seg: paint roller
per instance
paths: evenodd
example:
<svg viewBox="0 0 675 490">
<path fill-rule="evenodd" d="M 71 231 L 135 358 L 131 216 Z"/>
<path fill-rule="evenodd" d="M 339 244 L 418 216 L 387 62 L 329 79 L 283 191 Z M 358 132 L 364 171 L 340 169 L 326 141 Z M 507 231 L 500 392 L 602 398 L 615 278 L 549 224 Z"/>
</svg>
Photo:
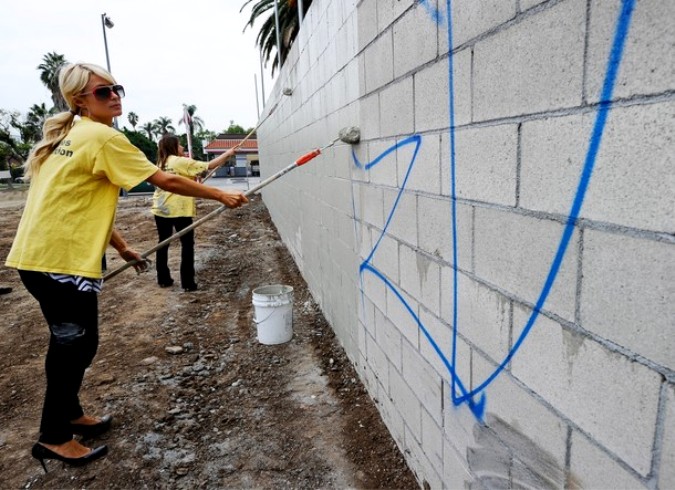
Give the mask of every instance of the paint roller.
<svg viewBox="0 0 675 490">
<path fill-rule="evenodd" d="M 339 141 L 350 145 L 359 143 L 360 139 L 360 130 L 357 126 L 352 126 L 341 129 L 337 138 L 328 144 L 320 148 L 315 149 L 301 156 L 288 166 L 262 181 L 258 184 L 243 194 L 247 197 L 257 192 L 264 187 L 278 179 L 292 170 L 307 163 L 317 157 L 325 150 L 333 146 Z M 172 242 L 204 223 L 214 218 L 229 207 L 222 205 L 220 207 L 211 212 L 194 222 L 189 226 L 185 228 L 159 243 L 150 249 L 141 254 L 141 258 L 145 259 L 158 250 L 168 245 Z M 129 261 L 107 274 L 102 278 L 107 281 L 138 262 L 139 261 Z"/>
</svg>

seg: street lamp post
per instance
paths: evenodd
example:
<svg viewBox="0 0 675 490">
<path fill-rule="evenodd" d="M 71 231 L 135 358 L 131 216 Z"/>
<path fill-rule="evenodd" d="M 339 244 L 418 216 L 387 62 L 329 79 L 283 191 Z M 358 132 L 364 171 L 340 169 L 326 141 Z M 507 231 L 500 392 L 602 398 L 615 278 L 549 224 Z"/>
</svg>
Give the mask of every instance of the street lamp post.
<svg viewBox="0 0 675 490">
<path fill-rule="evenodd" d="M 108 45 L 107 41 L 106 28 L 113 29 L 114 25 L 113 21 L 108 17 L 106 13 L 101 14 L 101 18 L 103 34 L 105 50 L 106 60 L 108 72 L 111 73 L 110 61 L 109 58 Z M 116 129 L 118 129 L 118 124 L 117 117 L 114 117 L 113 124 Z"/>
<path fill-rule="evenodd" d="M 112 20 L 108 17 L 106 13 L 102 13 L 101 16 L 103 34 L 105 50 L 107 66 L 108 72 L 111 72 L 110 62 L 109 57 L 107 39 L 106 32 L 106 28 L 113 28 L 114 24 Z"/>
<path fill-rule="evenodd" d="M 114 25 L 113 21 L 108 17 L 106 13 L 101 14 L 101 18 L 103 34 L 105 51 L 107 68 L 108 72 L 111 73 L 107 39 L 106 28 L 112 29 Z M 118 126 L 117 116 L 113 120 L 113 125 L 115 129 L 119 129 Z M 106 270 L 106 259 L 104 253 L 103 260 L 103 269 Z M 122 188 L 122 196 L 125 197 L 127 196 L 127 191 Z"/>
</svg>

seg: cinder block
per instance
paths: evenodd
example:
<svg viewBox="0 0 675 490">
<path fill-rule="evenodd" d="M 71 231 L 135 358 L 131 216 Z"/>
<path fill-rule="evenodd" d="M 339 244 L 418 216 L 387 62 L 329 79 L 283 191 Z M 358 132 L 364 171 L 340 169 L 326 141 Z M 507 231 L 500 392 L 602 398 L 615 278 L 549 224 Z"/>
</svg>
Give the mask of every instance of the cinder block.
<svg viewBox="0 0 675 490">
<path fill-rule="evenodd" d="M 394 74 L 396 78 L 436 58 L 438 51 L 437 38 L 437 26 L 430 18 L 425 8 L 416 3 L 414 7 L 406 12 L 393 26 L 394 54 Z M 428 0 L 435 7 L 436 0 Z"/>
<path fill-rule="evenodd" d="M 367 361 L 374 375 L 384 387 L 389 387 L 389 366 L 390 364 L 386 354 L 377 343 L 370 335 L 366 334 L 366 355 Z"/>
<path fill-rule="evenodd" d="M 395 401 L 388 395 L 388 390 L 381 386 L 378 392 L 378 398 L 376 398 L 381 416 L 387 427 L 392 437 L 400 449 L 404 446 L 404 421 L 399 411 Z"/>
<path fill-rule="evenodd" d="M 335 273 L 339 278 L 340 271 L 346 272 L 351 276 L 357 277 L 359 268 L 359 262 L 358 258 L 352 249 L 335 237 L 328 236 L 329 250 L 330 256 L 327 258 L 335 264 Z"/>
<path fill-rule="evenodd" d="M 358 72 L 359 76 L 358 83 L 358 95 L 366 94 L 366 82 L 365 78 L 366 76 L 365 53 L 361 52 L 357 57 L 357 61 L 359 68 Z M 374 95 L 379 96 L 379 93 Z M 378 109 L 379 112 L 379 106 Z"/>
<path fill-rule="evenodd" d="M 675 195 L 670 191 L 675 185 L 675 173 L 670 171 L 675 163 L 668 141 L 675 128 L 675 102 L 612 109 L 610 113 L 581 212 L 581 217 L 645 229 L 668 232 L 675 229 Z M 521 203 L 523 207 L 564 214 L 569 213 L 580 179 L 596 114 L 581 115 L 532 122 L 523 124 L 521 186 Z"/>
<path fill-rule="evenodd" d="M 567 425 L 558 416 L 536 399 L 534 395 L 520 385 L 506 372 L 502 371 L 487 387 L 483 392 L 486 396 L 485 415 L 484 419 L 500 439 L 531 472 L 539 475 L 539 479 L 549 483 L 538 487 L 562 488 L 565 480 L 565 461 L 567 434 Z M 473 359 L 473 375 L 472 390 L 481 385 L 495 372 L 496 367 L 495 363 L 487 360 L 481 355 L 474 353 Z"/>
<path fill-rule="evenodd" d="M 394 76 L 393 63 L 393 43 L 391 31 L 386 31 L 379 36 L 373 43 L 366 48 L 365 55 L 366 83 L 366 93 L 369 93 L 392 81 Z"/>
<path fill-rule="evenodd" d="M 400 285 L 402 289 L 415 298 L 419 300 L 421 299 L 421 281 L 420 272 L 417 266 L 417 255 L 415 251 L 409 247 L 401 244 L 400 251 Z"/>
<path fill-rule="evenodd" d="M 461 285 L 458 289 L 458 321 L 457 330 L 473 344 L 497 362 L 501 361 L 507 354 L 509 349 L 509 337 L 511 324 L 510 311 L 510 300 L 498 293 L 468 278 L 463 279 Z"/>
<path fill-rule="evenodd" d="M 456 131 L 456 195 L 460 198 L 512 206 L 516 205 L 517 153 L 517 125 L 500 125 L 470 129 Z"/>
<path fill-rule="evenodd" d="M 665 418 L 663 423 L 664 431 L 663 441 L 661 453 L 660 468 L 658 479 L 659 488 L 664 489 L 671 488 L 675 488 L 675 385 L 670 384 L 667 389 L 666 408 Z"/>
<path fill-rule="evenodd" d="M 418 71 L 414 76 L 415 102 L 415 132 L 421 132 L 448 128 L 450 124 L 449 111 L 449 78 L 448 58 L 443 58 L 435 63 Z"/>
<path fill-rule="evenodd" d="M 413 5 L 414 0 L 380 0 L 378 3 L 378 31 L 382 32 L 390 26 L 395 21 L 409 8 Z"/>
<path fill-rule="evenodd" d="M 360 96 L 360 77 L 359 72 L 360 62 L 360 58 L 351 58 L 344 68 L 345 78 L 344 76 L 345 86 L 345 95 L 347 104 L 351 106 L 356 106 L 355 101 L 357 101 Z M 354 117 L 351 117 L 350 122 L 358 119 Z M 355 42 L 353 39 L 351 42 Z"/>
<path fill-rule="evenodd" d="M 428 457 L 426 452 L 426 447 L 422 446 L 419 440 L 412 440 L 409 436 L 410 430 L 406 430 L 406 447 L 404 452 L 408 463 L 411 467 L 416 468 L 416 477 L 423 488 L 431 488 L 436 489 L 442 487 L 442 481 L 437 470 Z"/>
<path fill-rule="evenodd" d="M 451 202 L 447 199 L 437 199 L 425 196 L 418 196 L 418 209 L 419 247 L 428 253 L 436 256 L 449 263 L 453 264 L 452 215 Z M 461 269 L 472 270 L 472 259 L 473 211 L 470 207 L 457 202 L 456 206 L 457 226 L 457 260 Z"/>
<path fill-rule="evenodd" d="M 443 430 L 439 424 L 424 408 L 421 412 L 422 420 L 422 446 L 427 457 L 432 466 L 440 471 L 443 466 Z M 442 421 L 442 417 L 438 418 Z"/>
<path fill-rule="evenodd" d="M 391 235 L 412 246 L 417 246 L 417 196 L 410 192 L 402 192 L 399 199 L 399 191 L 383 190 L 384 204 L 385 222 L 388 222 L 386 232 Z"/>
<path fill-rule="evenodd" d="M 336 225 L 335 231 L 337 235 L 337 239 L 355 253 L 357 253 L 356 246 L 356 229 L 355 227 L 356 223 L 350 213 L 349 215 L 335 209 L 334 216 L 334 221 Z"/>
<path fill-rule="evenodd" d="M 402 288 L 420 302 L 433 313 L 439 315 L 440 289 L 440 266 L 425 256 L 420 254 L 406 246 L 400 246 L 400 267 L 401 279 L 400 283 Z"/>
<path fill-rule="evenodd" d="M 463 456 L 467 472 L 470 472 L 468 461 L 468 454 L 471 448 L 477 447 L 475 435 L 480 429 L 480 423 L 465 403 L 454 405 L 450 398 L 450 396 L 446 394 L 446 402 L 444 406 L 444 424 L 445 438 L 447 443 L 444 449 L 447 453 L 448 446 L 451 446 L 458 454 Z M 447 393 L 450 393 L 450 388 L 446 383 Z"/>
<path fill-rule="evenodd" d="M 419 345 L 419 329 L 417 323 L 411 312 L 418 316 L 419 307 L 416 300 L 396 286 L 398 285 L 392 285 L 396 292 L 389 288 L 386 290 L 387 302 L 386 316 L 408 341 L 417 349 Z"/>
<path fill-rule="evenodd" d="M 323 197 L 326 203 L 331 207 L 344 213 L 350 213 L 353 209 L 351 198 L 351 183 L 344 179 L 326 179 L 327 183 L 324 195 Z"/>
<path fill-rule="evenodd" d="M 390 383 L 388 395 L 403 420 L 405 426 L 411 430 L 413 435 L 416 440 L 421 440 L 421 405 L 415 393 L 406 382 L 400 373 L 393 370 L 390 373 Z"/>
<path fill-rule="evenodd" d="M 398 182 L 408 190 L 416 190 L 434 194 L 440 194 L 441 187 L 440 176 L 441 178 L 440 163 L 440 137 L 437 133 L 423 136 L 418 151 L 415 155 L 415 144 L 402 146 L 397 149 L 398 171 Z"/>
<path fill-rule="evenodd" d="M 475 270 L 477 276 L 498 287 L 534 304 L 540 295 L 550 270 L 560 242 L 564 226 L 560 223 L 487 208 L 475 208 Z M 554 282 L 543 308 L 571 321 L 574 321 L 577 269 L 578 243 L 578 232 L 574 231 Z"/>
<path fill-rule="evenodd" d="M 360 100 L 361 108 L 359 125 L 361 132 L 361 138 L 365 140 L 377 138 L 381 136 L 380 123 L 380 93 L 374 93 L 373 95 L 367 96 Z"/>
<path fill-rule="evenodd" d="M 675 129 L 675 102 L 614 109 L 609 115 L 589 192 L 588 201 L 585 205 L 584 215 L 590 218 L 639 228 L 672 233 L 675 228 L 675 171 L 675 154 L 672 150 L 672 136 Z"/>
<path fill-rule="evenodd" d="M 473 120 L 473 99 L 472 94 L 473 72 L 472 68 L 473 48 L 469 47 L 452 54 L 452 79 L 453 121 L 450 121 L 449 110 L 450 76 L 450 59 L 445 58 L 432 66 L 440 66 L 440 72 L 445 68 L 445 76 L 438 72 L 439 83 L 445 82 L 447 85 L 448 98 L 447 102 L 448 108 L 448 115 L 447 128 L 452 124 L 456 127 L 468 124 Z M 437 106 L 434 110 L 434 114 L 445 109 Z M 429 103 L 416 98 L 416 103 L 425 104 Z M 422 125 L 426 120 L 426 116 L 420 114 Z M 447 53 L 447 39 L 444 41 L 446 46 L 442 52 Z M 443 103 L 443 91 L 441 91 L 441 103 Z M 445 146 L 449 148 L 449 144 L 447 139 Z M 449 163 L 449 156 L 444 160 Z M 433 103 L 438 99 L 432 99 L 431 103 Z M 448 29 L 440 29 L 445 32 Z"/>
<path fill-rule="evenodd" d="M 613 98 L 625 98 L 640 94 L 648 94 L 665 92 L 674 88 L 675 62 L 673 58 L 673 47 L 675 43 L 675 27 L 672 21 L 675 16 L 675 3 L 656 0 L 636 1 L 625 43 L 623 56 L 617 76 Z M 590 103 L 599 101 L 607 69 L 610 51 L 613 42 L 622 2 L 617 0 L 607 1 L 594 0 L 591 4 L 587 72 L 586 95 Z"/>
<path fill-rule="evenodd" d="M 374 166 L 369 169 L 367 173 L 369 178 L 372 183 L 394 187 L 398 187 L 397 156 L 395 150 L 385 156 Z M 368 143 L 368 159 L 367 163 L 372 163 L 397 143 L 395 139 L 381 139 Z"/>
<path fill-rule="evenodd" d="M 392 367 L 401 373 L 402 367 L 402 338 L 400 332 L 379 310 L 375 310 L 375 340 L 380 348 L 384 351 Z"/>
<path fill-rule="evenodd" d="M 384 225 L 384 213 L 382 189 L 366 185 L 359 185 L 354 188 L 354 194 L 357 219 L 361 220 L 367 223 L 382 229 Z"/>
<path fill-rule="evenodd" d="M 452 8 L 453 34 L 455 46 L 460 46 L 471 39 L 482 34 L 511 19 L 516 15 L 516 0 L 491 0 L 478 2 L 471 0 L 453 0 L 451 4 Z"/>
<path fill-rule="evenodd" d="M 395 240 L 385 234 L 376 245 L 375 251 L 372 257 L 372 264 L 393 282 L 398 284 L 400 280 L 399 265 L 399 251 L 398 253 L 399 243 Z"/>
<path fill-rule="evenodd" d="M 363 271 L 365 272 L 361 275 L 362 281 L 363 294 L 374 303 L 376 307 L 380 309 L 380 311 L 387 312 L 386 288 L 384 283 L 377 277 L 369 271 Z"/>
<path fill-rule="evenodd" d="M 586 0 L 570 0 L 558 4 L 477 43 L 474 49 L 474 117 L 477 121 L 534 113 L 566 107 L 573 107 L 580 104 L 582 92 L 585 18 Z"/>
<path fill-rule="evenodd" d="M 385 137 L 389 136 L 408 135 L 414 131 L 413 79 L 411 76 L 397 82 L 383 89 L 380 93 L 380 136 Z"/>
<path fill-rule="evenodd" d="M 404 379 L 411 388 L 420 402 L 422 406 L 438 424 L 442 424 L 442 379 L 435 370 L 420 354 L 416 346 L 412 347 L 408 341 L 402 343 L 402 374 Z"/>
<path fill-rule="evenodd" d="M 523 12 L 548 0 L 519 0 L 520 7 L 520 11 Z"/>
<path fill-rule="evenodd" d="M 512 362 L 512 373 L 596 440 L 643 475 L 649 473 L 660 386 L 660 375 L 646 367 L 608 350 L 591 340 L 564 329 L 556 323 L 540 315 Z M 528 309 L 514 308 L 514 325 L 524 325 L 532 312 Z M 521 333 L 514 331 L 514 338 Z"/>
<path fill-rule="evenodd" d="M 435 316 L 431 314 L 424 308 L 420 308 L 420 313 L 419 317 L 426 334 L 422 330 L 420 333 L 420 353 L 434 368 L 439 375 L 446 381 L 451 380 L 452 358 L 452 346 L 453 340 L 451 327 L 444 323 Z M 470 380 L 470 353 L 469 348 L 465 345 L 459 345 L 464 343 L 460 337 L 458 340 L 458 357 L 460 367 L 464 368 L 458 374 L 465 379 Z M 446 365 L 445 360 L 450 366 Z"/>
<path fill-rule="evenodd" d="M 364 223 L 360 221 L 356 221 L 356 231 L 357 235 L 356 239 L 357 241 L 356 245 L 358 249 L 359 253 L 359 267 L 361 266 L 363 261 L 367 260 L 373 248 L 371 234 L 371 229 Z"/>
<path fill-rule="evenodd" d="M 471 488 L 471 483 L 473 478 L 468 469 L 465 456 L 458 453 L 454 446 L 445 437 L 444 441 L 443 464 L 443 489 L 453 490 L 463 488 Z"/>
<path fill-rule="evenodd" d="M 562 214 L 568 214 L 572 205 L 584 163 L 592 127 L 592 118 L 579 115 L 560 117 L 525 122 L 522 126 L 521 147 L 520 202 L 522 208 Z M 586 214 L 585 206 L 582 210 L 582 215 Z M 586 201 L 591 197 L 587 194 Z M 594 179 L 590 183 L 595 184 Z"/>
<path fill-rule="evenodd" d="M 671 244 L 592 230 L 587 230 L 584 235 L 583 268 L 580 308 L 581 325 L 586 329 L 595 333 L 672 370 L 675 369 L 674 347 L 675 343 L 675 330 L 672 325 L 675 315 L 675 246 Z"/>
<path fill-rule="evenodd" d="M 618 490 L 632 490 L 640 488 L 650 488 L 627 471 L 618 463 L 607 454 L 591 443 L 587 438 L 575 431 L 572 436 L 570 470 L 571 474 L 570 478 L 577 488 L 610 488 Z"/>
</svg>

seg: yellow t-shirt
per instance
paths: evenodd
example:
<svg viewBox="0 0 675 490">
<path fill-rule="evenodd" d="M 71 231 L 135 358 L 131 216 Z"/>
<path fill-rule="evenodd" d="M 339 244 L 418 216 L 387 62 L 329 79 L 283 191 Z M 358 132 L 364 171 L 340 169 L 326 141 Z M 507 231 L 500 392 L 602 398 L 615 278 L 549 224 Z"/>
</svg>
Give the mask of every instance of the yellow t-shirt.
<svg viewBox="0 0 675 490">
<path fill-rule="evenodd" d="M 169 218 L 182 217 L 196 217 L 196 207 L 194 198 L 179 195 L 156 188 L 153 197 L 153 205 L 151 212 L 157 216 Z M 167 158 L 164 171 L 194 180 L 198 176 L 208 170 L 208 163 L 194 160 L 189 158 L 171 155 Z"/>
<path fill-rule="evenodd" d="M 6 265 L 17 269 L 77 275 L 92 278 L 101 278 L 101 259 L 112 233 L 120 187 L 131 189 L 154 174 L 158 170 L 137 147 L 132 145 L 122 132 L 86 118 L 76 122 L 62 142 L 44 162 L 32 179 L 24 210 Z"/>
</svg>

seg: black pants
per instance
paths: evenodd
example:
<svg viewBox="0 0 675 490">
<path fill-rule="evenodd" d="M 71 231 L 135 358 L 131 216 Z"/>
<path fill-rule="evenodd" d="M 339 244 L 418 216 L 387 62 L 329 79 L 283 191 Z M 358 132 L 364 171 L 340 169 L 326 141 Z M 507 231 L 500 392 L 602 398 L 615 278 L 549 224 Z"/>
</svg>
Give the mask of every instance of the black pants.
<svg viewBox="0 0 675 490">
<path fill-rule="evenodd" d="M 181 245 L 181 263 L 180 267 L 181 285 L 184 288 L 191 288 L 195 286 L 194 253 L 194 229 L 180 237 Z M 166 218 L 155 215 L 155 219 L 160 242 L 168 238 L 174 233 L 174 229 L 178 232 L 191 225 L 194 220 L 190 217 L 186 217 Z M 157 280 L 159 284 L 168 284 L 172 282 L 170 270 L 168 266 L 168 251 L 169 245 L 157 251 L 156 256 L 156 260 Z"/>
<path fill-rule="evenodd" d="M 39 303 L 50 330 L 50 341 L 45 363 L 46 378 L 47 382 L 40 429 L 40 441 L 49 444 L 61 444 L 72 439 L 73 435 L 69 422 L 83 415 L 78 396 L 86 368 L 90 365 L 96 353 L 98 344 L 98 300 L 96 292 L 80 292 L 74 284 L 62 284 L 39 272 L 27 271 L 19 271 L 20 277 L 26 288 L 36 299 Z"/>
</svg>

